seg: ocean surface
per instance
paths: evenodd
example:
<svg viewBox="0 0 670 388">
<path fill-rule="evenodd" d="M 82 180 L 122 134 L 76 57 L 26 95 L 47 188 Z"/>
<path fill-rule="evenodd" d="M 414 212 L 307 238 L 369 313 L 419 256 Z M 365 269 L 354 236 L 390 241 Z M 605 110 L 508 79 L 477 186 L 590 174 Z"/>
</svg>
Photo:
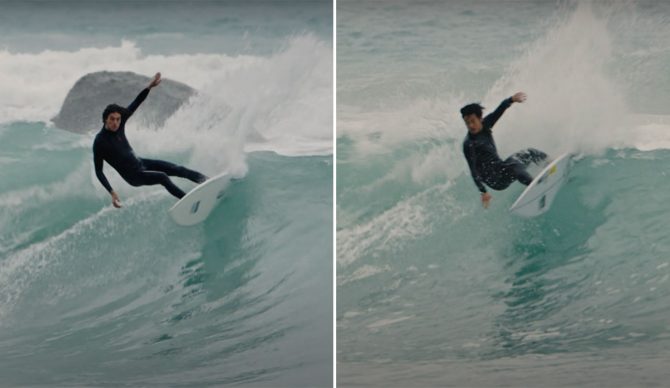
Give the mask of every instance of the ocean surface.
<svg viewBox="0 0 670 388">
<path fill-rule="evenodd" d="M 332 386 L 333 173 L 332 112 L 333 83 L 332 2 L 174 2 L 142 1 L 98 2 L 0 2 L 0 291 L 0 386 Z M 226 170 L 240 176 L 207 221 L 194 227 L 178 227 L 166 213 L 175 201 L 161 186 L 134 188 L 124 182 L 108 165 L 105 171 L 125 206 L 117 211 L 93 173 L 91 145 L 98 127 L 83 135 L 61 130 L 51 123 L 74 82 L 89 71 L 130 71 L 149 76 L 160 70 L 163 76 L 189 85 L 199 92 L 160 127 L 145 128 L 131 119 L 126 126 L 128 138 L 139 156 L 165 159 L 197 169 L 210 176 Z M 187 191 L 195 184 L 178 178 L 174 182 Z"/>
<path fill-rule="evenodd" d="M 337 386 L 668 386 L 670 355 L 670 232 L 667 227 L 670 209 L 670 3 L 651 1 L 554 2 L 540 1 L 358 2 L 341 0 L 337 4 L 337 309 Z M 494 192 L 489 210 L 483 209 L 462 153 L 462 142 L 467 131 L 458 111 L 465 103 L 481 102 L 489 113 L 505 98 L 520 90 L 529 94 L 526 103 L 513 105 L 494 127 L 494 136 L 502 158 L 526 147 L 538 147 L 554 157 L 565 151 L 577 154 L 569 180 L 546 215 L 531 219 L 515 218 L 507 210 L 524 188 L 517 182 L 504 192 Z"/>
</svg>

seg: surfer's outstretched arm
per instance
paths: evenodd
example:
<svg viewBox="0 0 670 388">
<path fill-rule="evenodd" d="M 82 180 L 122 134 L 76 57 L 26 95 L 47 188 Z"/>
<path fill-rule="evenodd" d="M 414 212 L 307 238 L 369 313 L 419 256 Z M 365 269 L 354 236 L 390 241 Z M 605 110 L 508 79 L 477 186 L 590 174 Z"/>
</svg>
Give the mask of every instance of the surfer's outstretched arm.
<svg viewBox="0 0 670 388">
<path fill-rule="evenodd" d="M 475 153 L 468 144 L 463 144 L 463 151 L 470 170 L 473 181 L 481 193 L 486 193 L 486 189 L 483 183 L 483 181 L 477 169 L 475 160 L 476 156 Z"/>
<path fill-rule="evenodd" d="M 485 128 L 492 128 L 506 110 L 510 107 L 512 103 L 516 102 L 520 103 L 525 101 L 527 97 L 525 93 L 521 92 L 517 92 L 512 96 L 502 101 L 496 110 L 485 117 L 482 121 Z"/>
<path fill-rule="evenodd" d="M 94 160 L 95 172 L 97 177 L 100 182 L 110 194 L 112 197 L 112 203 L 114 207 L 119 208 L 121 207 L 121 203 L 118 196 L 109 183 L 103 171 L 103 159 L 99 152 L 94 148 Z"/>
<path fill-rule="evenodd" d="M 487 192 L 482 179 L 476 167 L 475 154 L 469 145 L 464 144 L 463 149 L 467 162 L 471 172 L 472 178 L 475 184 L 479 190 L 481 194 L 481 198 L 482 204 L 484 208 L 488 208 L 491 199 L 491 195 Z"/>
<path fill-rule="evenodd" d="M 146 98 L 148 96 L 150 89 L 145 87 L 131 103 L 126 109 L 126 112 L 124 112 L 123 119 L 124 121 L 128 120 L 137 109 L 140 105 Z"/>
<path fill-rule="evenodd" d="M 95 172 L 98 179 L 108 192 L 112 192 L 113 190 L 106 177 L 103 171 L 103 158 L 100 154 L 100 152 L 96 149 L 95 145 L 93 150 L 94 158 L 94 162 Z"/>
<path fill-rule="evenodd" d="M 150 89 L 154 87 L 159 85 L 161 81 L 161 74 L 162 73 L 158 72 L 154 75 L 154 77 L 151 81 L 147 87 L 147 89 Z"/>
<path fill-rule="evenodd" d="M 146 98 L 148 96 L 150 89 L 154 87 L 159 85 L 161 81 L 161 72 L 157 72 L 151 81 L 146 88 L 142 90 L 131 104 L 126 108 L 127 110 L 125 115 L 124 120 L 127 120 L 137 109 Z"/>
</svg>

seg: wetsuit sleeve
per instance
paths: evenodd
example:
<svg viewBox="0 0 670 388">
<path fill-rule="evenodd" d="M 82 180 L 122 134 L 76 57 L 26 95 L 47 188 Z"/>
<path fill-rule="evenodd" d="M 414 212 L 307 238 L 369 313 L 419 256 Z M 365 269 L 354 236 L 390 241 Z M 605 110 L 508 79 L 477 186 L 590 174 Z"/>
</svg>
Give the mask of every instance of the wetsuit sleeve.
<svg viewBox="0 0 670 388">
<path fill-rule="evenodd" d="M 501 102 L 495 111 L 486 116 L 483 120 L 483 127 L 488 129 L 492 128 L 502 115 L 506 109 L 510 107 L 513 102 L 511 96 Z"/>
<path fill-rule="evenodd" d="M 94 144 L 93 150 L 94 158 L 94 162 L 95 172 L 97 177 L 100 182 L 105 188 L 110 194 L 113 190 L 106 177 L 103 172 L 103 158 L 100 151 L 98 146 Z"/>
<path fill-rule="evenodd" d="M 469 167 L 471 172 L 472 178 L 475 184 L 481 193 L 486 193 L 486 189 L 478 172 L 476 167 L 475 158 L 475 154 L 472 149 L 467 142 L 463 144 L 463 151 Z"/>
<path fill-rule="evenodd" d="M 141 91 L 132 103 L 126 108 L 127 110 L 124 120 L 127 120 L 136 110 L 140 105 L 146 98 L 148 95 L 150 90 L 149 88 L 145 88 L 145 89 Z"/>
</svg>

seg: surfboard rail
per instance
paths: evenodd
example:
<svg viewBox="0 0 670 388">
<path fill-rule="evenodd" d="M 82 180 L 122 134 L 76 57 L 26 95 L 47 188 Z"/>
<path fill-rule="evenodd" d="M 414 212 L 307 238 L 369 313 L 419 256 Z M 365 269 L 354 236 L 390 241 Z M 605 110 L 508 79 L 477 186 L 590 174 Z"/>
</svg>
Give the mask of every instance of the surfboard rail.
<svg viewBox="0 0 670 388">
<path fill-rule="evenodd" d="M 555 159 L 544 168 L 526 188 L 512 205 L 509 210 L 514 214 L 524 217 L 533 217 L 538 216 L 548 211 L 556 195 L 566 180 L 570 169 L 570 164 L 573 154 L 569 153 L 564 153 Z"/>
<path fill-rule="evenodd" d="M 231 177 L 229 173 L 225 172 L 211 178 L 195 187 L 169 209 L 168 212 L 175 223 L 184 226 L 191 226 L 203 222 L 210 214 L 224 195 L 226 190 L 230 183 Z"/>
</svg>

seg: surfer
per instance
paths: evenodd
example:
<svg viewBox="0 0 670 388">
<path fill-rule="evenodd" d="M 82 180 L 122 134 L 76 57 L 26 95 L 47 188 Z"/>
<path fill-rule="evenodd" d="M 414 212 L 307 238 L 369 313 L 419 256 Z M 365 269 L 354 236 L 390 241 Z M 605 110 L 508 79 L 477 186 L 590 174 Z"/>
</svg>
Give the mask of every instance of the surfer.
<svg viewBox="0 0 670 388">
<path fill-rule="evenodd" d="M 149 94 L 150 89 L 159 85 L 161 81 L 161 74 L 157 73 L 146 88 L 142 90 L 132 103 L 125 108 L 116 104 L 111 104 L 106 107 L 102 114 L 103 127 L 96 136 L 93 145 L 94 166 L 97 178 L 112 196 L 113 207 L 120 208 L 121 204 L 118 194 L 114 191 L 103 173 L 103 160 L 110 165 L 132 186 L 154 185 L 159 184 L 165 187 L 169 193 L 178 198 L 182 198 L 186 194 L 170 180 L 169 176 L 175 176 L 185 178 L 197 183 L 202 183 L 208 178 L 200 173 L 166 161 L 140 158 L 135 155 L 125 135 L 125 123 L 132 115 Z"/>
<path fill-rule="evenodd" d="M 505 190 L 514 180 L 528 186 L 534 178 L 525 170 L 531 162 L 538 164 L 548 158 L 544 152 L 531 148 L 517 152 L 503 161 L 498 154 L 491 130 L 494 125 L 510 105 L 515 102 L 521 103 L 526 100 L 526 93 L 519 92 L 501 102 L 496 110 L 482 119 L 482 112 L 484 107 L 477 103 L 466 105 L 460 111 L 467 128 L 468 132 L 463 143 L 463 151 L 469 166 L 473 180 L 481 194 L 481 200 L 484 208 L 488 208 L 491 196 L 487 191 L 485 185 L 495 190 Z"/>
</svg>

